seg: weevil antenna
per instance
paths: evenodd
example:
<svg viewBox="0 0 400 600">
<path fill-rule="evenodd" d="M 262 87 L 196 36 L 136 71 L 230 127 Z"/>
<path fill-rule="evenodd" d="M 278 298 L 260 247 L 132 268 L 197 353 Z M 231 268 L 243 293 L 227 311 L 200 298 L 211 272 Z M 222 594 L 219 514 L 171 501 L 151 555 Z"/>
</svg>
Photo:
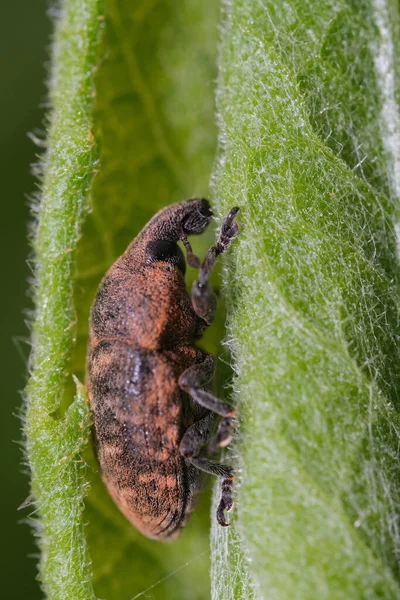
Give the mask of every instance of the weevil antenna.
<svg viewBox="0 0 400 600">
<path fill-rule="evenodd" d="M 186 235 L 182 234 L 181 239 L 182 242 L 186 250 L 186 259 L 188 264 L 193 268 L 200 268 L 201 263 L 199 258 L 194 254 L 190 243 L 188 240 Z"/>
</svg>

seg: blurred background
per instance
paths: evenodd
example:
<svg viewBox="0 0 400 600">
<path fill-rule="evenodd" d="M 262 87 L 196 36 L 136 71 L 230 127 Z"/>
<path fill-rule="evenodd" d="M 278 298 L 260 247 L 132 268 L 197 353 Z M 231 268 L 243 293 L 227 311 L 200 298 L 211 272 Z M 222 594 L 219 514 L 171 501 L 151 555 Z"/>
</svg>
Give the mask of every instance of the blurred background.
<svg viewBox="0 0 400 600">
<path fill-rule="evenodd" d="M 0 100 L 0 175 L 3 212 L 0 237 L 2 266 L 0 348 L 1 362 L 0 443 L 1 519 L 2 554 L 1 563 L 2 599 L 7 600 L 35 599 L 43 597 L 35 578 L 36 572 L 37 552 L 29 526 L 21 521 L 26 518 L 28 511 L 17 511 L 18 507 L 25 501 L 29 493 L 27 477 L 22 474 L 20 441 L 21 435 L 19 416 L 21 402 L 21 391 L 25 387 L 28 350 L 26 339 L 28 335 L 25 312 L 31 305 L 27 292 L 27 283 L 30 273 L 27 263 L 28 247 L 26 232 L 30 217 L 28 196 L 35 191 L 35 180 L 31 173 L 31 166 L 39 150 L 28 137 L 28 133 L 42 128 L 46 90 L 45 86 L 47 51 L 52 23 L 47 16 L 48 0 L 13 0 L 13 2 L 1 2 L 0 15 L 0 61 L 3 85 Z"/>
</svg>

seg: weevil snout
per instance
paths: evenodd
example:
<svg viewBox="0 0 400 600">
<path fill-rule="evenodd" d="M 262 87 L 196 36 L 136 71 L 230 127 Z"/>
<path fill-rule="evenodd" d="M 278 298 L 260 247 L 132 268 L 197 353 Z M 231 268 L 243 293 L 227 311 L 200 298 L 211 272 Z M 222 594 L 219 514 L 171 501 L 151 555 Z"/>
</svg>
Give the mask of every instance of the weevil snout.
<svg viewBox="0 0 400 600">
<path fill-rule="evenodd" d="M 202 199 L 198 203 L 195 209 L 183 220 L 182 225 L 183 232 L 188 235 L 193 234 L 200 234 L 206 229 L 212 218 L 213 214 L 210 207 L 209 203 L 206 199 Z"/>
</svg>

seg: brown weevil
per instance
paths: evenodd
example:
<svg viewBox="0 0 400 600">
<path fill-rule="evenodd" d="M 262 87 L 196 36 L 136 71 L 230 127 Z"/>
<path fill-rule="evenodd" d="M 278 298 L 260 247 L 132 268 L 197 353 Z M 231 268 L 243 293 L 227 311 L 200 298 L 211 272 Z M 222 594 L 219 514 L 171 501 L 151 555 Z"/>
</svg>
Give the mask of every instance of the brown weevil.
<svg viewBox="0 0 400 600">
<path fill-rule="evenodd" d="M 206 199 L 192 199 L 172 205 L 158 212 L 149 222 L 107 272 L 100 285 L 91 310 L 89 346 L 87 364 L 87 386 L 93 421 L 96 450 L 102 477 L 111 496 L 122 512 L 140 532 L 151 538 L 167 541 L 178 535 L 193 507 L 195 494 L 201 489 L 204 472 L 222 477 L 223 482 L 216 520 L 222 525 L 227 525 L 224 513 L 233 509 L 232 492 L 233 473 L 231 468 L 206 457 L 207 448 L 211 453 L 230 442 L 231 419 L 235 412 L 232 406 L 214 397 L 209 390 L 215 367 L 213 356 L 197 348 L 195 342 L 212 322 L 216 304 L 216 297 L 208 280 L 217 256 L 225 251 L 238 229 L 235 219 L 239 209 L 233 207 L 223 221 L 217 243 L 209 249 L 202 264 L 193 253 L 187 235 L 203 233 L 213 217 Z M 183 241 L 188 264 L 200 269 L 189 296 L 184 280 L 186 261 L 177 241 Z M 217 425 L 217 415 L 222 417 Z"/>
</svg>

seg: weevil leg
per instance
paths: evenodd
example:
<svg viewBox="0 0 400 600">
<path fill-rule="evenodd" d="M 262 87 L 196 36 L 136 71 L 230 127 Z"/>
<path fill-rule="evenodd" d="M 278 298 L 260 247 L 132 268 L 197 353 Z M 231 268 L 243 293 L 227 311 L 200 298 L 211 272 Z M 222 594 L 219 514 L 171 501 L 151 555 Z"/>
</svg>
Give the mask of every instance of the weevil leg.
<svg viewBox="0 0 400 600">
<path fill-rule="evenodd" d="M 191 294 L 193 307 L 196 314 L 204 320 L 209 326 L 213 319 L 216 307 L 216 297 L 214 292 L 208 281 L 217 257 L 221 254 L 225 252 L 230 243 L 235 236 L 238 230 L 238 225 L 234 220 L 239 210 L 239 207 L 234 207 L 229 212 L 222 222 L 220 234 L 219 238 L 216 244 L 210 247 L 201 266 L 197 280 L 193 283 Z"/>
<path fill-rule="evenodd" d="M 188 264 L 193 268 L 200 268 L 201 264 L 200 259 L 194 254 L 190 243 L 185 235 L 182 235 L 181 240 L 186 250 L 186 259 Z"/>
<path fill-rule="evenodd" d="M 180 387 L 185 391 L 190 394 L 191 397 L 202 406 L 215 413 L 228 419 L 229 419 L 235 415 L 236 411 L 231 405 L 220 400 L 210 393 L 204 390 L 193 387 L 187 387 L 180 384 Z"/>
<path fill-rule="evenodd" d="M 214 413 L 210 413 L 195 423 L 185 432 L 180 445 L 180 451 L 183 457 L 191 463 L 195 467 L 203 472 L 223 478 L 221 492 L 221 499 L 217 511 L 217 519 L 218 523 L 224 526 L 228 525 L 224 516 L 224 511 L 230 512 L 233 507 L 233 501 L 232 497 L 233 489 L 233 470 L 227 466 L 198 455 L 210 435 L 215 417 Z"/>
<path fill-rule="evenodd" d="M 202 362 L 193 365 L 183 372 L 178 381 L 179 387 L 188 393 L 198 403 L 210 411 L 209 415 L 195 423 L 185 432 L 180 445 L 180 452 L 193 466 L 207 473 L 222 477 L 221 499 L 217 511 L 217 522 L 224 527 L 230 524 L 225 521 L 224 513 L 232 511 L 233 505 L 232 493 L 233 487 L 233 473 L 231 468 L 198 455 L 202 447 L 208 440 L 216 414 L 223 416 L 216 434 L 209 443 L 209 449 L 212 453 L 219 446 L 226 446 L 231 440 L 231 417 L 237 412 L 231 405 L 220 400 L 202 388 L 210 382 L 215 370 L 215 360 L 212 355 L 204 353 Z"/>
<path fill-rule="evenodd" d="M 194 400 L 207 409 L 225 418 L 229 418 L 233 416 L 236 411 L 231 405 L 220 400 L 210 393 L 202 389 L 211 379 L 215 370 L 215 358 L 210 354 L 204 353 L 204 360 L 200 363 L 191 366 L 184 371 L 179 378 L 178 383 L 179 387 L 191 395 Z"/>
<path fill-rule="evenodd" d="M 226 417 L 221 420 L 218 426 L 217 432 L 211 439 L 208 445 L 208 450 L 210 454 L 214 454 L 217 451 L 218 447 L 224 447 L 228 446 L 232 439 L 231 426 L 231 417 Z"/>
<path fill-rule="evenodd" d="M 193 365 L 184 371 L 180 377 L 178 383 L 181 389 L 187 392 L 198 404 L 223 417 L 218 427 L 216 434 L 211 440 L 209 444 L 209 452 L 214 453 L 218 447 L 225 447 L 231 442 L 231 419 L 236 412 L 233 406 L 223 401 L 201 388 L 211 380 L 215 370 L 215 358 L 210 354 L 204 353 L 204 360 L 200 363 Z"/>
<path fill-rule="evenodd" d="M 209 460 L 203 457 L 197 457 L 199 456 L 189 459 L 193 466 L 207 473 L 218 476 L 223 478 L 221 489 L 221 498 L 217 510 L 217 520 L 220 525 L 225 526 L 230 525 L 225 521 L 224 512 L 229 512 L 234 508 L 233 495 L 233 483 L 234 479 L 233 475 L 233 471 L 230 467 Z"/>
<path fill-rule="evenodd" d="M 233 238 L 234 238 L 238 230 L 238 224 L 234 220 L 239 211 L 239 207 L 234 207 L 229 212 L 222 222 L 221 226 L 220 235 L 216 244 L 210 247 L 202 264 L 200 270 L 198 277 L 197 282 L 200 287 L 205 285 L 208 280 L 217 257 L 221 254 L 225 252 Z"/>
<path fill-rule="evenodd" d="M 209 412 L 206 416 L 197 421 L 187 429 L 181 440 L 180 447 L 180 451 L 181 455 L 188 459 L 191 459 L 199 454 L 202 448 L 207 442 L 214 427 L 215 418 L 215 414 Z"/>
<path fill-rule="evenodd" d="M 217 520 L 220 525 L 225 526 L 230 525 L 225 520 L 224 516 L 224 512 L 231 512 L 234 506 L 234 504 L 232 495 L 233 491 L 233 483 L 234 479 L 232 475 L 224 479 L 222 483 L 221 495 L 221 499 L 219 505 L 217 509 Z"/>
</svg>

